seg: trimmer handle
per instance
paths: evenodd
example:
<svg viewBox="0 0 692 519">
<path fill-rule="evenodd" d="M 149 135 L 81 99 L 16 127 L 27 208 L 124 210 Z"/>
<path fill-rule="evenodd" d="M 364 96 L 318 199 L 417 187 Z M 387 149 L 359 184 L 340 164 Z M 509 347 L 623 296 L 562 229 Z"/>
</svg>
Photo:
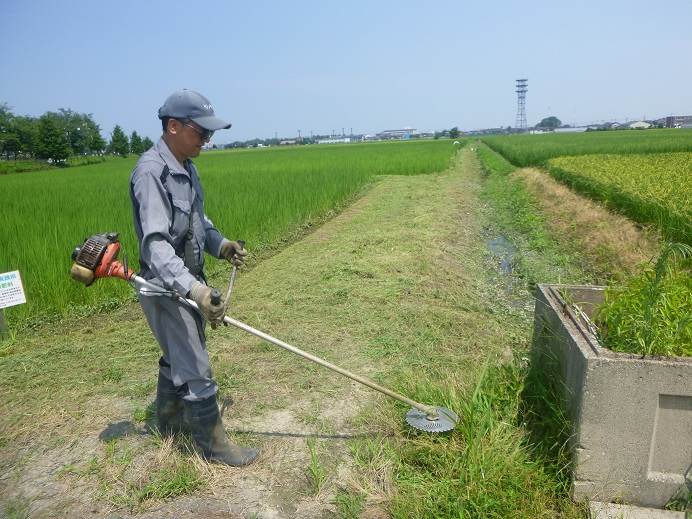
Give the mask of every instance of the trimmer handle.
<svg viewBox="0 0 692 519">
<path fill-rule="evenodd" d="M 221 294 L 218 289 L 214 288 L 211 293 L 210 295 L 211 303 L 212 305 L 217 306 L 221 304 Z"/>
</svg>

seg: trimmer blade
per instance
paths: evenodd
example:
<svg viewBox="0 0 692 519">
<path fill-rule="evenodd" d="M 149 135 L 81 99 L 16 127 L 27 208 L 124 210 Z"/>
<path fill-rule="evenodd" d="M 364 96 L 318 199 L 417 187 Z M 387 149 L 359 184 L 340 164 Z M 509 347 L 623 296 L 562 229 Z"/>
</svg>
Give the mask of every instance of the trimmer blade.
<svg viewBox="0 0 692 519">
<path fill-rule="evenodd" d="M 458 415 L 449 409 L 442 407 L 435 407 L 439 416 L 435 419 L 429 419 L 425 412 L 414 407 L 406 414 L 406 422 L 412 427 L 418 430 L 435 433 L 445 432 L 454 429 L 459 419 Z"/>
</svg>

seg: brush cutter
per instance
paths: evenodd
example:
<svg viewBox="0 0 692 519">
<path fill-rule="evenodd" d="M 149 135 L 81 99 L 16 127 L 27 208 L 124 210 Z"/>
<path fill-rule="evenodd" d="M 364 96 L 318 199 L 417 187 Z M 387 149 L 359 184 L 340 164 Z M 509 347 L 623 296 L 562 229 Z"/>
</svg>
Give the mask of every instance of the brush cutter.
<svg viewBox="0 0 692 519">
<path fill-rule="evenodd" d="M 97 278 L 113 277 L 122 279 L 131 283 L 139 293 L 172 297 L 180 302 L 198 310 L 197 304 L 174 291 L 163 288 L 144 279 L 128 269 L 127 260 L 122 263 L 117 260 L 120 247 L 117 233 L 105 233 L 91 236 L 80 246 L 75 249 L 72 254 L 73 263 L 70 276 L 89 287 Z M 231 325 L 358 382 L 384 394 L 412 406 L 406 416 L 406 422 L 412 427 L 418 430 L 435 433 L 445 432 L 453 429 L 460 418 L 452 411 L 443 407 L 429 406 L 415 401 L 377 384 L 373 381 L 355 374 L 284 342 L 231 317 L 224 315 L 223 324 Z M 224 305 L 229 301 L 235 276 L 234 267 Z M 215 300 L 214 304 L 221 304 L 221 294 L 215 289 L 211 296 Z"/>
</svg>

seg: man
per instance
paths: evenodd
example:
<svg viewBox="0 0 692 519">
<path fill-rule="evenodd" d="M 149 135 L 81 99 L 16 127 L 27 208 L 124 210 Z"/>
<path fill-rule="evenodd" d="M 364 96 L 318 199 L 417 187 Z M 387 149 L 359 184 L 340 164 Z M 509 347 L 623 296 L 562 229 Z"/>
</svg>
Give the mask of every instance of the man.
<svg viewBox="0 0 692 519">
<path fill-rule="evenodd" d="M 168 97 L 157 113 L 164 129 L 161 139 L 141 156 L 131 175 L 130 188 L 135 227 L 139 242 L 141 276 L 158 285 L 196 301 L 199 311 L 171 297 L 139 293 L 139 299 L 149 325 L 161 348 L 157 393 L 157 418 L 161 434 L 169 435 L 188 429 L 201 454 L 208 460 L 232 466 L 242 466 L 252 462 L 258 456 L 258 450 L 232 445 L 226 436 L 220 416 L 216 395 L 218 388 L 212 377 L 205 341 L 205 326 L 207 321 L 217 325 L 223 315 L 223 302 L 214 304 L 203 271 L 205 252 L 241 265 L 247 252 L 238 242 L 225 239 L 204 212 L 204 197 L 197 170 L 190 159 L 197 156 L 216 130 L 231 128 L 230 124 L 216 117 L 212 106 L 207 98 L 192 90 L 181 90 Z"/>
</svg>

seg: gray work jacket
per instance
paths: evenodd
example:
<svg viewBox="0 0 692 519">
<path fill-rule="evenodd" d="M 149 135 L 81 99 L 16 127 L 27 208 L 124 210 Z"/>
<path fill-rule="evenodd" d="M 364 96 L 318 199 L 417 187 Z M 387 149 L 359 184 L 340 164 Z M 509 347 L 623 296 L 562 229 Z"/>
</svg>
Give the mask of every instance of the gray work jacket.
<svg viewBox="0 0 692 519">
<path fill-rule="evenodd" d="M 162 138 L 140 157 L 130 177 L 130 192 L 133 208 L 134 223 L 139 242 L 141 276 L 185 296 L 196 279 L 194 273 L 201 273 L 204 263 L 204 250 L 217 258 L 224 238 L 204 212 L 204 197 L 196 168 L 189 159 L 181 166 Z M 192 232 L 192 256 L 186 265 L 184 254 L 186 237 L 190 228 Z"/>
</svg>

